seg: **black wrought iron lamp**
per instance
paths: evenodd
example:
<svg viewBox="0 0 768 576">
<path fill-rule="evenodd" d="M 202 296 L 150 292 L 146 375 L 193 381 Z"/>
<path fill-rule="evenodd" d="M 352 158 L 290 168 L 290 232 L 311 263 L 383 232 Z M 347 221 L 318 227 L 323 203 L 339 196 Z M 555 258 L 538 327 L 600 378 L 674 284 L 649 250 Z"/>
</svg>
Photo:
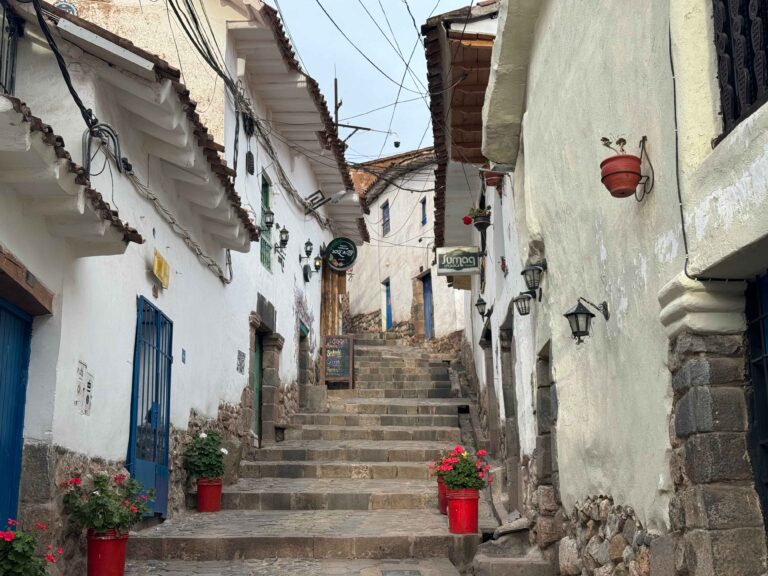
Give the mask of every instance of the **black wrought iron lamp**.
<svg viewBox="0 0 768 576">
<path fill-rule="evenodd" d="M 274 223 L 274 213 L 268 206 L 263 211 L 263 223 L 265 227 L 269 230 L 273 227 Z"/>
<path fill-rule="evenodd" d="M 529 292 L 525 292 L 520 294 L 512 300 L 520 316 L 526 316 L 530 314 L 531 310 L 531 301 L 533 300 L 533 296 Z"/>
<path fill-rule="evenodd" d="M 289 240 L 289 232 L 285 226 L 283 226 L 279 233 L 280 246 L 284 249 L 287 247 Z"/>
<path fill-rule="evenodd" d="M 487 304 L 480 294 L 475 304 L 475 306 L 480 316 L 484 319 L 488 318 L 492 315 L 493 311 L 493 306 L 489 309 L 487 308 Z"/>
<path fill-rule="evenodd" d="M 528 265 L 522 270 L 521 274 L 524 278 L 527 287 L 534 297 L 538 297 L 539 302 L 541 299 L 541 292 L 540 288 L 542 275 L 547 269 L 547 263 L 546 258 L 537 263 Z"/>
<path fill-rule="evenodd" d="M 586 337 L 590 335 L 593 318 L 596 316 L 585 304 L 602 314 L 602 315 L 607 322 L 610 318 L 610 314 L 607 302 L 602 302 L 599 306 L 582 297 L 579 297 L 577 303 L 574 307 L 564 314 L 569 322 L 573 337 L 577 342 L 577 344 L 581 344 Z"/>
<path fill-rule="evenodd" d="M 314 257 L 313 262 L 313 266 L 310 265 L 308 261 L 312 259 L 312 254 L 314 247 L 313 243 L 309 239 L 305 242 L 304 249 L 304 254 L 306 255 L 299 254 L 299 262 L 302 263 L 306 262 L 302 268 L 305 283 L 310 281 L 313 274 L 320 272 L 322 268 L 324 247 L 321 247 L 319 254 Z"/>
</svg>

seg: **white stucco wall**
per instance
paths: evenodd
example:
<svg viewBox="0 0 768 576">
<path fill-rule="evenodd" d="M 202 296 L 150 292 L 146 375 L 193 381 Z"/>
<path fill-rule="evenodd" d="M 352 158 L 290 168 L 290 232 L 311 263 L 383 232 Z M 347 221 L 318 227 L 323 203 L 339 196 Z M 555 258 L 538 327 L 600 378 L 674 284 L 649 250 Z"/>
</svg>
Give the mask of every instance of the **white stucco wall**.
<svg viewBox="0 0 768 576">
<path fill-rule="evenodd" d="M 430 165 L 397 178 L 370 204 L 370 214 L 366 218 L 372 242 L 360 246 L 358 260 L 348 278 L 348 289 L 350 300 L 350 311 L 352 315 L 365 314 L 381 309 L 383 324 L 386 318 L 383 282 L 390 279 L 393 319 L 395 323 L 410 320 L 413 297 L 413 279 L 431 270 L 432 281 L 435 334 L 438 338 L 462 329 L 464 325 L 463 301 L 460 294 L 448 287 L 446 278 L 437 276 L 433 263 L 434 232 L 434 165 Z M 389 201 L 390 211 L 390 232 L 384 236 L 382 226 L 382 205 Z M 425 197 L 427 201 L 427 222 L 422 225 L 421 201 Z M 425 192 L 412 192 L 400 189 L 422 190 Z"/>
<path fill-rule="evenodd" d="M 46 441 L 94 457 L 121 459 L 126 457 L 129 432 L 137 296 L 145 296 L 174 322 L 171 422 L 175 427 L 186 428 L 191 408 L 208 417 L 216 417 L 220 402 L 238 403 L 249 374 L 237 372 L 238 351 L 249 351 L 249 313 L 256 310 L 257 294 L 261 293 L 276 307 L 277 331 L 285 337 L 280 374 L 283 385 L 296 381 L 298 357 L 298 317 L 305 318 L 316 355 L 320 317 L 320 278 L 316 275 L 308 285 L 303 282 L 298 256 L 308 238 L 318 247 L 333 236 L 289 200 L 277 184 L 273 189 L 272 206 L 277 221 L 291 232 L 283 272 L 274 255 L 271 274 L 261 264 L 258 242 L 253 244 L 249 253 L 232 253 L 233 282 L 226 286 L 210 272 L 158 214 L 151 204 L 139 196 L 128 180 L 113 167 L 92 178 L 92 186 L 146 239 L 143 245 L 130 244 L 123 256 L 80 257 L 67 242 L 49 236 L 46 221 L 23 211 L 16 194 L 0 189 L 0 242 L 19 258 L 55 294 L 54 315 L 35 320 L 30 367 L 25 428 L 25 441 Z M 120 134 L 123 155 L 129 158 L 140 181 L 147 182 L 160 199 L 223 268 L 226 252 L 205 234 L 200 222 L 178 198 L 185 191 L 170 185 L 163 164 L 154 158 L 148 164 L 143 137 L 132 128 L 131 117 L 117 105 L 114 89 L 98 77 L 107 64 L 86 54 L 64 47 L 69 69 L 79 93 L 102 122 L 109 122 Z M 28 34 L 20 44 L 16 94 L 63 138 L 75 162 L 82 163 L 80 141 L 85 125 L 68 95 L 49 51 L 35 44 Z M 286 147 L 278 145 L 278 156 L 295 187 L 306 195 L 317 189 L 317 182 L 306 159 L 292 157 Z M 81 415 L 75 404 L 75 377 L 78 361 L 85 362 L 96 380 L 90 416 Z M 260 178 L 245 175 L 244 158 L 246 147 L 241 134 L 241 171 L 236 185 L 244 203 L 260 213 Z M 151 261 L 155 248 L 169 261 L 172 272 L 169 288 L 152 297 Z M 257 157 L 257 172 L 274 170 L 271 158 L 254 142 L 250 145 Z M 233 111 L 229 108 L 225 125 L 233 125 Z M 94 163 L 97 172 L 103 161 L 101 155 Z M 46 78 L 46 90 L 40 90 L 41 78 Z"/>
<path fill-rule="evenodd" d="M 487 282 L 497 293 L 485 301 L 497 303 L 492 323 L 510 297 L 524 288 L 518 268 L 537 253 L 540 241 L 549 266 L 543 281 L 543 301 L 532 305 L 532 314 L 525 319 L 515 315 L 516 381 L 522 452 L 530 454 L 535 444 L 532 385 L 537 354 L 550 342 L 549 353 L 559 401 L 557 433 L 561 495 L 567 510 L 577 501 L 593 494 L 611 494 L 619 503 L 633 506 L 647 527 L 657 531 L 667 528 L 670 490 L 668 419 L 671 402 L 670 377 L 666 364 L 668 341 L 659 322 L 656 295 L 661 287 L 682 269 L 684 258 L 677 202 L 673 100 L 668 41 L 669 3 L 665 0 L 648 1 L 641 12 L 629 12 L 620 4 L 596 0 L 579 4 L 548 2 L 541 9 L 530 65 L 521 150 L 516 169 L 513 200 L 494 208 L 494 222 L 502 209 L 505 223 L 511 216 L 517 242 L 505 242 L 510 275 L 500 287 L 491 276 Z M 600 136 L 626 137 L 633 154 L 642 135 L 648 135 L 648 152 L 656 171 L 656 189 L 641 203 L 611 198 L 600 182 L 599 163 L 610 153 L 600 145 Z M 580 295 L 596 303 L 607 300 L 613 317 L 607 323 L 599 316 L 595 318 L 592 336 L 581 346 L 575 345 L 563 313 L 573 306 Z M 489 249 L 494 274 L 498 274 L 497 237 Z M 619 49 L 610 45 L 609 38 L 623 38 Z"/>
</svg>

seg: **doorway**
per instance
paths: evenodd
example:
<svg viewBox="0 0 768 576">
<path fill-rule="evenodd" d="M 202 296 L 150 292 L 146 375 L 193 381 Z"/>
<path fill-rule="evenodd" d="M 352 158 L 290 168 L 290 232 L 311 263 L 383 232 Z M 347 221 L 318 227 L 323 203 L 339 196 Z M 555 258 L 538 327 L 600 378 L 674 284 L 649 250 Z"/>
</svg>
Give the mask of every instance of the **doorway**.
<svg viewBox="0 0 768 576">
<path fill-rule="evenodd" d="M 310 354 L 309 331 L 308 327 L 302 322 L 300 320 L 299 339 L 298 377 L 298 383 L 300 387 L 310 384 L 310 376 L 309 372 L 310 368 Z"/>
<path fill-rule="evenodd" d="M 23 431 L 32 318 L 24 312 L 0 298 L 0 471 L 0 515 L 0 524 L 9 518 L 16 519 L 17 512 L 23 443 Z"/>
<path fill-rule="evenodd" d="M 431 278 L 431 274 L 429 273 L 422 277 L 423 296 L 424 316 L 424 330 L 426 340 L 430 340 L 434 338 L 434 322 L 433 299 L 433 291 Z"/>
<path fill-rule="evenodd" d="M 170 414 L 173 322 L 145 298 L 139 296 L 135 346 L 128 468 L 132 475 L 147 489 L 155 489 L 155 498 L 151 505 L 151 514 L 165 518 L 167 514 L 169 475 Z"/>
<path fill-rule="evenodd" d="M 250 376 L 253 394 L 253 407 L 252 430 L 256 439 L 256 447 L 260 449 L 262 438 L 262 397 L 261 390 L 262 358 L 262 339 L 252 326 L 251 331 L 251 363 L 250 361 L 251 372 Z"/>
<path fill-rule="evenodd" d="M 385 290 L 385 325 L 386 331 L 390 331 L 393 325 L 392 304 L 391 284 L 389 278 L 383 282 Z"/>
</svg>

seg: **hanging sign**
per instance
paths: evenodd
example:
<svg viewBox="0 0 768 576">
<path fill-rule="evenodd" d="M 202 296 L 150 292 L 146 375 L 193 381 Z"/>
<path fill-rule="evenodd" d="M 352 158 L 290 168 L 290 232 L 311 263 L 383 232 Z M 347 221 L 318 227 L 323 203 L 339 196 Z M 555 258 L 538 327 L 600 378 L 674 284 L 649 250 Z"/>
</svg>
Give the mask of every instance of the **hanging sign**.
<svg viewBox="0 0 768 576">
<path fill-rule="evenodd" d="M 344 237 L 339 237 L 332 240 L 327 247 L 325 253 L 324 257 L 330 268 L 336 271 L 346 271 L 354 265 L 357 257 L 357 248 L 354 242 L 348 238 Z"/>
<path fill-rule="evenodd" d="M 438 248 L 436 252 L 437 258 L 437 272 L 438 276 L 468 276 L 480 274 L 481 256 L 480 251 L 478 247 L 448 247 L 446 248 Z"/>
<path fill-rule="evenodd" d="M 325 336 L 324 357 L 325 362 L 324 379 L 325 383 L 348 383 L 350 388 L 354 388 L 354 340 L 352 336 Z"/>
</svg>

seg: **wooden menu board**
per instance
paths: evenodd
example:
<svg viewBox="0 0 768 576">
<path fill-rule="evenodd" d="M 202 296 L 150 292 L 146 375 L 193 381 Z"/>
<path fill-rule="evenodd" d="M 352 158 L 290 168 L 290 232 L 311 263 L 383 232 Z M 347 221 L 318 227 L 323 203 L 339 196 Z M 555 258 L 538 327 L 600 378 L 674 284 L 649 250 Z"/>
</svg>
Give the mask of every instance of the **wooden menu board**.
<svg viewBox="0 0 768 576">
<path fill-rule="evenodd" d="M 354 336 L 326 336 L 324 350 L 324 379 L 325 383 L 348 383 L 350 388 L 354 387 Z"/>
</svg>

